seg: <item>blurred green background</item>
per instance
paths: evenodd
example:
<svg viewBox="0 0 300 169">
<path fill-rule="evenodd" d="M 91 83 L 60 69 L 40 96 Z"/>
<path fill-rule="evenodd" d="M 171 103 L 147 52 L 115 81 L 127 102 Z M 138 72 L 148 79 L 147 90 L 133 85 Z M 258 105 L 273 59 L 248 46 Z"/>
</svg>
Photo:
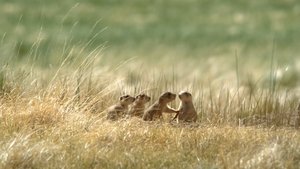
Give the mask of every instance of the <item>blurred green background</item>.
<svg viewBox="0 0 300 169">
<path fill-rule="evenodd" d="M 0 54 L 1 62 L 21 63 L 35 61 L 42 67 L 59 65 L 71 50 L 80 57 L 88 56 L 97 47 L 104 47 L 101 64 L 115 64 L 130 58 L 151 64 L 157 64 L 157 59 L 163 63 L 171 63 L 176 65 L 180 62 L 190 63 L 190 68 L 205 64 L 219 62 L 220 65 L 227 64 L 234 69 L 236 55 L 238 55 L 240 64 L 251 69 L 269 68 L 272 54 L 277 67 L 283 70 L 289 69 L 294 71 L 293 78 L 298 77 L 300 62 L 300 19 L 300 0 L 253 0 L 249 1 L 241 0 L 104 0 L 62 0 L 0 0 L 0 27 L 1 39 Z"/>
</svg>

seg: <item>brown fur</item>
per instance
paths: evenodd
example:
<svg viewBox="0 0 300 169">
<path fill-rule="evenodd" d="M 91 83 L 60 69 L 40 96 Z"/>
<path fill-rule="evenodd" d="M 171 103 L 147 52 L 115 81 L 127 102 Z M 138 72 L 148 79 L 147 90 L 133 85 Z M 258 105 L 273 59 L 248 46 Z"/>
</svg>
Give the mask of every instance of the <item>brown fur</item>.
<svg viewBox="0 0 300 169">
<path fill-rule="evenodd" d="M 176 119 L 177 119 L 177 122 L 196 122 L 197 118 L 197 113 L 194 107 L 192 100 L 192 95 L 188 92 L 180 92 L 179 95 L 179 97 L 181 101 L 178 111 L 179 111 L 176 115 L 173 120 Z"/>
<path fill-rule="evenodd" d="M 119 98 L 119 103 L 116 104 L 108 108 L 107 113 L 107 119 L 112 120 L 117 120 L 125 116 L 128 111 L 128 106 L 134 102 L 135 100 L 135 98 L 129 95 L 124 95 Z"/>
<path fill-rule="evenodd" d="M 134 102 L 130 108 L 129 111 L 128 115 L 131 117 L 133 117 L 133 116 L 142 118 L 142 117 L 144 113 L 145 108 L 145 104 L 149 102 L 151 99 L 152 98 L 145 94 L 141 94 L 137 95 Z"/>
<path fill-rule="evenodd" d="M 158 100 L 145 111 L 143 116 L 143 120 L 146 121 L 151 121 L 162 117 L 162 114 L 163 112 L 168 113 L 177 113 L 177 111 L 167 106 L 168 103 L 174 100 L 175 100 L 176 96 L 177 95 L 170 92 L 164 92 L 159 98 L 159 100 Z"/>
</svg>

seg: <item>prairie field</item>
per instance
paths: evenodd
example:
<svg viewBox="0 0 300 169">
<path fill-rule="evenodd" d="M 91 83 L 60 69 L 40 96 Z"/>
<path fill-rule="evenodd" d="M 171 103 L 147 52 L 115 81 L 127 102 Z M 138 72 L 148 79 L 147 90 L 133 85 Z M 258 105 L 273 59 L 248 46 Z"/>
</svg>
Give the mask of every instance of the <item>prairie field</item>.
<svg viewBox="0 0 300 169">
<path fill-rule="evenodd" d="M 299 168 L 300 164 L 300 28 L 300 0 L 253 0 L 249 1 L 233 0 L 143 0 L 48 0 L 0 0 L 0 168 L 143 168 L 197 168 L 201 169 L 220 168 L 244 168 L 248 169 L 267 168 Z M 189 91 L 193 96 L 193 102 L 198 114 L 197 123 L 183 124 L 172 121 L 175 114 L 164 114 L 162 120 L 147 122 L 139 118 L 125 118 L 118 121 L 110 121 L 106 119 L 106 109 L 117 102 L 119 97 L 125 94 L 135 96 L 143 92 L 152 97 L 148 105 L 152 105 L 164 91 L 174 92 Z M 173 108 L 179 108 L 179 97 L 168 105 Z"/>
</svg>

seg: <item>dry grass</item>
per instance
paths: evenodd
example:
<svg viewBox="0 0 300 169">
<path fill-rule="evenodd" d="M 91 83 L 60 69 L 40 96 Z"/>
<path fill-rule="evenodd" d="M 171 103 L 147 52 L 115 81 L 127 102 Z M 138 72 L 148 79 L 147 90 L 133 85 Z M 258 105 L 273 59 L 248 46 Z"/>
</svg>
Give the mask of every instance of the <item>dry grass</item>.
<svg viewBox="0 0 300 169">
<path fill-rule="evenodd" d="M 71 73 L 62 66 L 54 73 L 48 72 L 38 73 L 34 71 L 29 72 L 12 70 L 8 66 L 2 74 L 3 78 L 0 101 L 1 102 L 0 113 L 1 138 L 0 145 L 0 168 L 297 168 L 300 164 L 300 135 L 295 125 L 297 117 L 297 95 L 280 90 L 270 93 L 269 89 L 257 88 L 252 90 L 243 84 L 238 91 L 233 87 L 208 87 L 197 78 L 190 84 L 180 81 L 181 75 L 173 70 L 162 75 L 157 73 L 130 70 L 126 73 L 121 67 L 105 70 L 91 70 L 89 58 L 83 63 L 81 68 Z M 194 102 L 199 114 L 199 123 L 191 125 L 179 125 L 168 122 L 173 116 L 166 115 L 163 122 L 145 122 L 136 118 L 114 122 L 105 121 L 105 109 L 116 101 L 118 96 L 123 93 L 136 94 L 143 91 L 155 98 L 163 91 L 168 90 L 176 92 L 186 88 L 194 94 Z M 172 106 L 177 108 L 178 102 L 177 100 Z M 134 69 L 132 64 L 128 63 L 130 68 Z M 140 74 L 148 75 L 142 78 Z"/>
</svg>

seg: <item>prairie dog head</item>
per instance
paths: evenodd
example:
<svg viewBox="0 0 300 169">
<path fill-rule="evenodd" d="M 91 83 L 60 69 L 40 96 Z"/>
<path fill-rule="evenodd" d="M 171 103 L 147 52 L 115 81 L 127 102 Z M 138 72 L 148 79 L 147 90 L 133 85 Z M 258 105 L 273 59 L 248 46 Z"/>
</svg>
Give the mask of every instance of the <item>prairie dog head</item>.
<svg viewBox="0 0 300 169">
<path fill-rule="evenodd" d="M 192 97 L 191 93 L 190 93 L 186 91 L 183 91 L 179 93 L 179 99 L 183 102 L 191 102 L 192 101 Z"/>
<path fill-rule="evenodd" d="M 121 96 L 119 99 L 119 100 L 122 105 L 128 105 L 132 104 L 135 100 L 135 98 L 129 95 L 123 95 L 125 96 Z"/>
<path fill-rule="evenodd" d="M 176 96 L 176 94 L 170 92 L 167 92 L 163 93 L 161 96 L 160 94 L 159 101 L 161 103 L 167 103 L 172 101 L 175 100 Z"/>
<path fill-rule="evenodd" d="M 138 104 L 144 104 L 150 101 L 151 99 L 152 98 L 145 94 L 140 94 L 135 97 L 135 102 Z"/>
</svg>

